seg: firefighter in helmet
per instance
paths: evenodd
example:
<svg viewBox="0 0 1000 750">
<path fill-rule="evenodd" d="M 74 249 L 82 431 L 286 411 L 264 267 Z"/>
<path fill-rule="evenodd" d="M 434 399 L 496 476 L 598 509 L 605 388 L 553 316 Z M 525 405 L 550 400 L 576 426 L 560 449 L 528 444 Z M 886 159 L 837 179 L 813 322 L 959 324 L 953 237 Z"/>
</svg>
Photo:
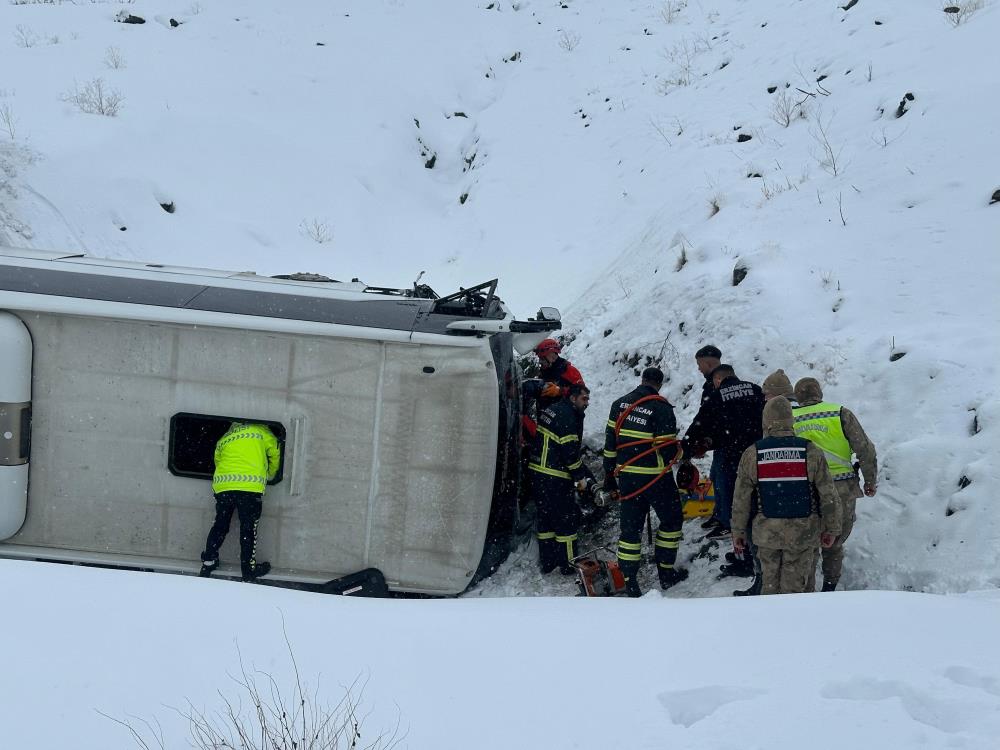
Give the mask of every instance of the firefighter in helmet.
<svg viewBox="0 0 1000 750">
<path fill-rule="evenodd" d="M 537 433 L 533 442 L 528 466 L 531 476 L 532 494 L 537 508 L 537 535 L 542 573 L 548 573 L 558 567 L 563 574 L 575 573 L 571 563 L 576 554 L 576 543 L 581 516 L 575 493 L 587 490 L 594 481 L 588 469 L 584 466 L 581 455 L 584 414 L 589 404 L 590 391 L 581 383 L 569 386 L 567 396 L 541 410 L 538 418 Z"/>
<path fill-rule="evenodd" d="M 542 381 L 541 390 L 538 399 L 538 412 L 568 395 L 570 386 L 575 385 L 583 385 L 584 381 L 581 374 L 577 368 L 561 356 L 561 345 L 554 339 L 546 338 L 533 349 L 540 362 L 540 372 L 539 376 Z"/>
</svg>

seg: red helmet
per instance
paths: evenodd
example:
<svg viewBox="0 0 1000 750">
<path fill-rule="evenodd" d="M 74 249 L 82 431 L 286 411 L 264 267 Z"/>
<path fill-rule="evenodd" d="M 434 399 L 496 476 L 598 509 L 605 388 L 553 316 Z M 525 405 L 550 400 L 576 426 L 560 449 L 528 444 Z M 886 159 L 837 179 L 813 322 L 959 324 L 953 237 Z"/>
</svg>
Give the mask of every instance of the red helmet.
<svg viewBox="0 0 1000 750">
<path fill-rule="evenodd" d="M 561 346 L 555 339 L 547 338 L 542 341 L 535 347 L 534 352 L 540 357 L 552 352 L 559 354 L 561 351 Z"/>
</svg>

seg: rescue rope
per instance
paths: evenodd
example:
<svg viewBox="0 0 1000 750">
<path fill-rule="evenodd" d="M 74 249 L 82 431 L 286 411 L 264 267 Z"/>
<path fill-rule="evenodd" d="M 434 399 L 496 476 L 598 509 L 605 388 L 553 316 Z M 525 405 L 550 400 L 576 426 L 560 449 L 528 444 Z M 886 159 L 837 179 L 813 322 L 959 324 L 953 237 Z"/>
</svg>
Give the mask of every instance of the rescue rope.
<svg viewBox="0 0 1000 750">
<path fill-rule="evenodd" d="M 617 442 L 624 421 L 634 408 L 645 402 L 654 401 L 662 401 L 668 403 L 667 399 L 657 394 L 651 394 L 638 399 L 620 414 L 615 423 L 616 450 L 643 445 L 650 445 L 650 447 L 617 466 L 613 472 L 616 480 L 623 469 L 666 446 L 681 443 L 676 438 L 665 440 L 659 440 L 655 437 L 638 439 L 618 446 Z M 619 502 L 630 499 L 644 492 L 665 476 L 683 456 L 683 449 L 678 447 L 676 454 L 663 468 L 660 472 L 641 488 L 627 495 L 619 495 Z"/>
</svg>

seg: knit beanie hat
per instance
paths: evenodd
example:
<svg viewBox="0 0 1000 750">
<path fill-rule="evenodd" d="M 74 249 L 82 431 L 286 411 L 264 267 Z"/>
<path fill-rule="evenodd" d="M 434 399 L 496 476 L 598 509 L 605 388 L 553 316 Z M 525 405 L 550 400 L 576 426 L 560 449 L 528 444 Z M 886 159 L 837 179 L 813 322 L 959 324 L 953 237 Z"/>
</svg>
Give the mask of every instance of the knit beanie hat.
<svg viewBox="0 0 1000 750">
<path fill-rule="evenodd" d="M 822 387 L 817 379 L 810 377 L 800 379 L 795 385 L 794 390 L 795 399 L 799 404 L 814 403 L 822 401 L 823 397 Z"/>
<path fill-rule="evenodd" d="M 762 388 L 765 396 L 783 396 L 790 399 L 794 394 L 791 382 L 782 369 L 779 369 L 771 374 L 763 381 Z"/>
<path fill-rule="evenodd" d="M 776 429 L 792 429 L 793 425 L 793 414 L 790 402 L 784 396 L 778 396 L 767 401 L 763 409 L 762 424 L 765 434 L 769 434 L 770 431 Z"/>
</svg>

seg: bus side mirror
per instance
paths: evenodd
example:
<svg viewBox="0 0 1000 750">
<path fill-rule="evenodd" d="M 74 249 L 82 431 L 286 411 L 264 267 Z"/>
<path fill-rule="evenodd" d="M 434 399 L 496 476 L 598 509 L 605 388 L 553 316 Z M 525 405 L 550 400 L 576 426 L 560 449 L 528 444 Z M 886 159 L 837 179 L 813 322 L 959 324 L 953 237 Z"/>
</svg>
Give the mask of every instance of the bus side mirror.
<svg viewBox="0 0 1000 750">
<path fill-rule="evenodd" d="M 541 307 L 537 314 L 537 320 L 556 321 L 561 321 L 561 315 L 559 309 L 552 307 Z"/>
</svg>

